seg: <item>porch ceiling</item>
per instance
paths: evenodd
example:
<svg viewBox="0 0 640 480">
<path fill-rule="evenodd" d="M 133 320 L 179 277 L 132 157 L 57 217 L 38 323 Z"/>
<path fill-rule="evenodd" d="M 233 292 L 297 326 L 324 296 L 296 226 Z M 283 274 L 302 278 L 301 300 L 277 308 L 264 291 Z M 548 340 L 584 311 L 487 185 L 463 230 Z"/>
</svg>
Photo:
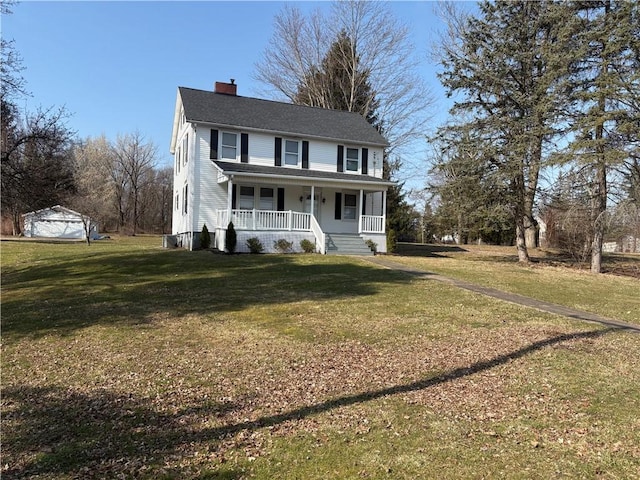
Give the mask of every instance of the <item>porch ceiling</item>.
<svg viewBox="0 0 640 480">
<path fill-rule="evenodd" d="M 246 178 L 268 180 L 272 181 L 276 179 L 304 185 L 338 185 L 343 186 L 347 185 L 351 188 L 357 189 L 361 188 L 366 189 L 374 188 L 384 190 L 394 185 L 394 182 L 367 175 L 353 174 L 281 167 L 274 167 L 243 163 L 212 161 L 224 175 Z"/>
</svg>

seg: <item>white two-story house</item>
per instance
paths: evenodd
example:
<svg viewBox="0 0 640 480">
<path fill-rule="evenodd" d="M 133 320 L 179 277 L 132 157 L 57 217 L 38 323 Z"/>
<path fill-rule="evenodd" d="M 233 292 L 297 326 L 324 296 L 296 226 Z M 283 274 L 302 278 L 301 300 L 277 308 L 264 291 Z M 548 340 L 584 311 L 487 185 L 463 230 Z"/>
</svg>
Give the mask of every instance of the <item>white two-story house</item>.
<svg viewBox="0 0 640 480">
<path fill-rule="evenodd" d="M 172 233 L 178 244 L 189 249 L 198 248 L 200 233 L 205 223 L 212 237 L 212 246 L 225 252 L 226 229 L 231 221 L 237 234 L 236 252 L 248 252 L 247 238 L 258 237 L 266 252 L 274 252 L 274 242 L 282 238 L 291 242 L 295 251 L 300 251 L 300 240 L 307 239 L 314 243 L 318 253 L 354 253 L 369 240 L 376 242 L 378 252 L 386 252 L 385 216 L 386 192 L 393 183 L 382 179 L 383 152 L 388 142 L 359 114 L 237 96 L 237 84 L 231 83 L 216 82 L 214 92 L 178 87 L 170 150 L 174 157 L 174 201 Z"/>
</svg>

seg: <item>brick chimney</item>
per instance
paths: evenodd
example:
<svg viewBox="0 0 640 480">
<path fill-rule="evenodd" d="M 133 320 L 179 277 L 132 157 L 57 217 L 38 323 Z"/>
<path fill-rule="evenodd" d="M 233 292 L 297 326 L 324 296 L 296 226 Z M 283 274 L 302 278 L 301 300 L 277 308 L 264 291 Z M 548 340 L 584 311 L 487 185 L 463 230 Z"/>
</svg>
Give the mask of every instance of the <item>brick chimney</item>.
<svg viewBox="0 0 640 480">
<path fill-rule="evenodd" d="M 236 96 L 237 94 L 237 86 L 235 83 L 235 79 L 230 79 L 230 83 L 215 81 L 215 88 L 214 92 L 224 94 Z"/>
</svg>

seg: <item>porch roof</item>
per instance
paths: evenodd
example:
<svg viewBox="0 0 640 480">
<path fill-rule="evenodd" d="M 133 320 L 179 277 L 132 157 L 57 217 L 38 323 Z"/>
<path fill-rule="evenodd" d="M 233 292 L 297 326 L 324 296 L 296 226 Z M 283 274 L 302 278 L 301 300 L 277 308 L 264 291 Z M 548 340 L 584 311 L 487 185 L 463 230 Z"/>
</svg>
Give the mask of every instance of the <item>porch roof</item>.
<svg viewBox="0 0 640 480">
<path fill-rule="evenodd" d="M 249 177 L 271 179 L 279 178 L 292 180 L 297 179 L 302 183 L 312 183 L 316 182 L 349 184 L 355 188 L 357 185 L 385 189 L 395 185 L 395 182 L 367 175 L 320 171 L 316 170 L 298 169 L 283 167 L 267 166 L 244 163 L 239 163 L 219 161 L 213 161 L 217 168 L 226 176 L 234 175 L 245 177 Z"/>
</svg>

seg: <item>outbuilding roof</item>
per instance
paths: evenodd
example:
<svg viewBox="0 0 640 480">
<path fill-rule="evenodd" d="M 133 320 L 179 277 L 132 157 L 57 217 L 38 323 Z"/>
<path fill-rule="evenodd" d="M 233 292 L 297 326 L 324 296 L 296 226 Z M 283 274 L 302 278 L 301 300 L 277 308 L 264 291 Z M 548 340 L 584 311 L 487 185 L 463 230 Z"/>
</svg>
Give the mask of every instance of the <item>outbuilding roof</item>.
<svg viewBox="0 0 640 480">
<path fill-rule="evenodd" d="M 254 98 L 220 93 L 183 87 L 179 87 L 178 93 L 183 105 L 185 117 L 188 122 L 203 123 L 214 125 L 241 128 L 252 130 L 273 132 L 284 135 L 302 136 L 308 138 L 319 138 L 348 143 L 353 143 L 384 147 L 389 144 L 385 139 L 362 115 L 350 112 L 298 105 Z"/>
</svg>

